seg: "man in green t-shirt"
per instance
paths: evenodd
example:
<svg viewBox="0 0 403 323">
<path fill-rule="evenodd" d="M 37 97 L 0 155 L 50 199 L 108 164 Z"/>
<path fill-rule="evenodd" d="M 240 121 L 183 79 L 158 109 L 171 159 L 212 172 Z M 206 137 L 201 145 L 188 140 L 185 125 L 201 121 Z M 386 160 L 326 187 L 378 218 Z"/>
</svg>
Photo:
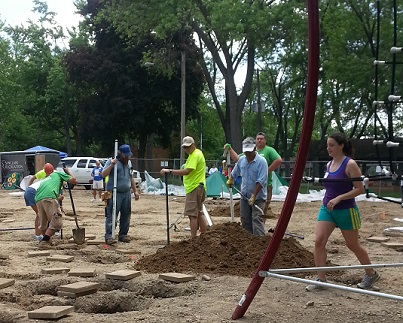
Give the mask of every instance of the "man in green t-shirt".
<svg viewBox="0 0 403 323">
<path fill-rule="evenodd" d="M 265 145 L 267 144 L 266 135 L 263 131 L 256 134 L 256 151 L 262 156 L 266 159 L 268 166 L 268 175 L 267 194 L 267 198 L 264 210 L 265 218 L 273 218 L 274 216 L 273 212 L 271 211 L 270 204 L 272 196 L 272 172 L 277 169 L 281 165 L 283 160 L 276 150 L 272 147 Z M 227 144 L 223 148 L 229 150 L 231 158 L 235 163 L 238 161 L 240 155 L 239 155 L 232 149 L 231 145 Z"/>
<path fill-rule="evenodd" d="M 64 169 L 65 173 L 59 172 L 53 172 L 43 180 L 37 190 L 35 197 L 35 202 L 38 208 L 38 213 L 40 220 L 40 228 L 43 234 L 42 242 L 41 240 L 38 248 L 43 249 L 50 247 L 51 245 L 50 240 L 54 233 L 62 228 L 62 214 L 58 200 L 59 192 L 64 181 L 65 181 L 73 185 L 77 184 L 77 180 L 69 171 L 66 166 Z"/>
<path fill-rule="evenodd" d="M 192 238 L 197 236 L 197 230 L 200 230 L 201 234 L 205 233 L 207 228 L 207 224 L 202 210 L 203 202 L 205 199 L 206 175 L 206 164 L 204 156 L 201 150 L 197 149 L 193 138 L 189 136 L 183 137 L 182 146 L 188 156 L 183 169 L 161 169 L 160 173 L 164 176 L 164 173 L 169 173 L 175 175 L 184 177 L 184 185 L 186 193 L 186 197 L 184 214 L 188 216 L 190 221 L 191 236 Z"/>
<path fill-rule="evenodd" d="M 266 159 L 268 166 L 268 178 L 267 195 L 267 199 L 266 204 L 264 210 L 265 215 L 270 218 L 274 216 L 272 210 L 271 212 L 270 204 L 272 196 L 272 172 L 277 169 L 281 165 L 283 160 L 276 150 L 273 147 L 267 146 L 266 135 L 264 132 L 259 132 L 256 136 L 256 149 L 258 153 Z"/>
</svg>

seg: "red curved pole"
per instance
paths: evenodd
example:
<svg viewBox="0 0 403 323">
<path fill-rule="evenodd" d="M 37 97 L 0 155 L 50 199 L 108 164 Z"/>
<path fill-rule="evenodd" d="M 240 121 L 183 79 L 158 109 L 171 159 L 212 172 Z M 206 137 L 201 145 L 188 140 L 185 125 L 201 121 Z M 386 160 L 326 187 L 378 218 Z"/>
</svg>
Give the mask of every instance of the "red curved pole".
<svg viewBox="0 0 403 323">
<path fill-rule="evenodd" d="M 257 274 L 262 270 L 265 271 L 269 270 L 277 252 L 289 222 L 295 204 L 306 163 L 310 144 L 314 120 L 317 93 L 319 69 L 319 19 L 318 0 L 307 0 L 308 18 L 308 35 L 309 39 L 308 50 L 308 74 L 305 105 L 304 110 L 304 117 L 302 130 L 294 172 L 276 229 L 265 252 L 248 288 L 233 313 L 232 319 L 236 320 L 244 315 L 261 285 L 264 279 Z"/>
</svg>

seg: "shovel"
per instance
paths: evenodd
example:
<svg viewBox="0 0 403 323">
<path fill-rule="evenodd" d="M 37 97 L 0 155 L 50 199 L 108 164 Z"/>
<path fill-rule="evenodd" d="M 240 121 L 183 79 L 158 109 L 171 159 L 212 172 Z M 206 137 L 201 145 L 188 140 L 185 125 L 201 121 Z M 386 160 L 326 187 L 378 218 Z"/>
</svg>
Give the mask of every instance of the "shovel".
<svg viewBox="0 0 403 323">
<path fill-rule="evenodd" d="M 81 228 L 79 227 L 76 213 L 73 199 L 71 189 L 71 187 L 69 183 L 67 183 L 70 198 L 72 206 L 73 213 L 75 221 L 76 226 L 77 228 L 72 230 L 73 234 L 73 238 L 74 242 L 78 245 L 82 245 L 85 241 L 85 228 Z"/>
</svg>

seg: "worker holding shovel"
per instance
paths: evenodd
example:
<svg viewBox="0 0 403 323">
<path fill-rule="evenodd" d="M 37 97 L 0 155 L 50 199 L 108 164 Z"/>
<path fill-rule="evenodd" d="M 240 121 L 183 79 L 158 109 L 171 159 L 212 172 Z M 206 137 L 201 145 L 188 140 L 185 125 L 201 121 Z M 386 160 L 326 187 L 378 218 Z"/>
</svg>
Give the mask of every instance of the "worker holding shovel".
<svg viewBox="0 0 403 323">
<path fill-rule="evenodd" d="M 255 140 L 251 137 L 247 137 L 242 143 L 242 148 L 244 155 L 240 157 L 231 174 L 227 182 L 227 186 L 232 188 L 234 181 L 232 179 L 242 175 L 240 210 L 241 223 L 246 230 L 254 235 L 261 236 L 265 236 L 265 231 L 264 227 L 265 221 L 262 211 L 265 206 L 267 195 L 267 191 L 268 169 L 266 160 L 256 152 L 255 145 Z"/>
<path fill-rule="evenodd" d="M 58 199 L 61 187 L 64 181 L 65 181 L 73 185 L 78 184 L 76 179 L 65 166 L 64 172 L 63 172 L 51 172 L 46 178 L 42 180 L 41 184 L 38 188 L 35 197 L 35 202 L 37 206 L 40 219 L 40 228 L 43 234 L 43 237 L 39 244 L 39 249 L 46 249 L 52 246 L 50 240 L 54 233 L 62 228 L 62 213 Z"/>
</svg>

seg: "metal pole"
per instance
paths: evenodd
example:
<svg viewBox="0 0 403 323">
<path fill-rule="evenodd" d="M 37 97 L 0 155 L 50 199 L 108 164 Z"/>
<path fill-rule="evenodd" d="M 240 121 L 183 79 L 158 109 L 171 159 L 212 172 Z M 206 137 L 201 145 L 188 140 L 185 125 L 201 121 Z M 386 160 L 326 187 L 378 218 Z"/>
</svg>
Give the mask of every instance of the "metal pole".
<svg viewBox="0 0 403 323">
<path fill-rule="evenodd" d="M 298 282 L 326 287 L 331 288 L 347 291 L 375 296 L 398 300 L 402 301 L 403 297 L 401 296 L 389 294 L 368 290 L 343 286 L 317 281 L 316 281 L 289 276 L 278 274 L 270 273 L 269 271 L 268 276 L 275 278 L 283 279 Z"/>
<path fill-rule="evenodd" d="M 170 243 L 170 236 L 169 229 L 170 231 L 169 210 L 168 202 L 169 204 L 168 197 L 168 173 L 164 173 L 165 185 L 166 206 L 166 213 L 167 231 L 167 245 L 171 244 Z"/>
<path fill-rule="evenodd" d="M 268 272 L 273 273 L 296 273 L 303 272 L 326 271 L 334 271 L 347 269 L 356 269 L 375 268 L 398 267 L 399 267 L 403 266 L 403 263 L 393 263 L 391 264 L 374 264 L 362 265 L 344 266 L 322 267 L 318 267 L 296 268 L 276 269 L 272 269 L 268 271 L 260 271 L 259 274 L 261 277 L 265 277 Z"/>
<path fill-rule="evenodd" d="M 258 270 L 269 270 L 278 250 L 290 219 L 296 201 L 308 154 L 309 145 L 311 140 L 312 133 L 315 114 L 319 74 L 319 49 L 320 45 L 319 28 L 319 11 L 318 0 L 307 0 L 308 24 L 308 72 L 305 101 L 304 117 L 301 135 L 293 177 L 284 203 L 280 217 L 276 226 L 276 230 L 273 236 L 249 285 L 232 315 L 232 319 L 237 319 L 243 316 L 257 293 L 264 279 L 257 274 Z"/>
<path fill-rule="evenodd" d="M 118 164 L 115 164 L 113 171 L 114 171 L 113 191 L 113 200 L 112 219 L 112 239 L 116 238 L 115 237 L 116 218 L 117 214 L 116 215 L 117 207 L 117 170 Z M 116 138 L 115 142 L 114 153 L 114 158 L 117 158 L 118 152 L 118 141 Z"/>
<path fill-rule="evenodd" d="M 181 114 L 180 135 L 180 167 L 183 165 L 184 161 L 184 151 L 182 147 L 182 140 L 185 136 L 186 111 L 185 110 L 186 104 L 185 100 L 186 90 L 186 55 L 184 51 L 182 51 L 181 54 Z"/>
</svg>

